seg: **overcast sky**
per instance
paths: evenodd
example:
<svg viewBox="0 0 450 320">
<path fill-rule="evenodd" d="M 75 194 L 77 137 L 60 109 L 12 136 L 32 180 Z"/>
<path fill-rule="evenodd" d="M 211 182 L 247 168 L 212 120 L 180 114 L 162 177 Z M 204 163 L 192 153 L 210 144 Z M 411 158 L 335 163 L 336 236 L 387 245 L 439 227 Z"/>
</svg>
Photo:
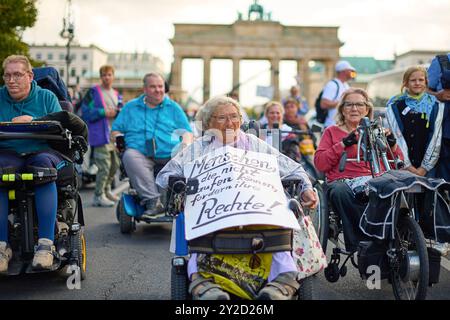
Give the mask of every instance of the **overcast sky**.
<svg viewBox="0 0 450 320">
<path fill-rule="evenodd" d="M 295 0 L 260 0 L 266 11 L 271 11 L 273 19 L 285 25 L 312 26 L 339 26 L 339 38 L 344 43 L 340 53 L 344 56 L 371 56 L 382 59 L 392 59 L 394 52 L 401 53 L 415 49 L 445 50 L 450 48 L 450 0 L 444 0 Z M 168 39 L 172 38 L 174 33 L 173 23 L 204 23 L 231 24 L 236 20 L 238 10 L 246 16 L 248 7 L 254 0 L 166 0 L 162 1 L 146 0 L 129 0 L 125 1 L 113 0 L 72 0 L 75 14 L 75 35 L 81 45 L 95 44 L 109 52 L 132 51 L 146 51 L 161 57 L 168 68 L 172 59 L 173 49 Z M 66 0 L 38 0 L 39 17 L 35 27 L 26 31 L 24 37 L 24 41 L 42 44 L 64 43 L 59 35 L 66 6 Z"/>
<path fill-rule="evenodd" d="M 272 19 L 285 25 L 304 26 L 339 26 L 338 37 L 345 44 L 341 47 L 340 56 L 370 56 L 380 59 L 392 59 L 395 53 L 400 54 L 414 49 L 443 50 L 450 50 L 450 0 L 260 0 L 259 3 L 268 11 L 272 12 Z M 109 52 L 149 52 L 161 58 L 165 65 L 166 72 L 170 72 L 170 64 L 173 58 L 173 50 L 169 40 L 174 34 L 173 23 L 199 23 L 232 24 L 237 18 L 237 13 L 242 12 L 245 18 L 253 0 L 119 0 L 72 0 L 75 19 L 75 39 L 82 45 L 94 44 Z M 38 20 L 35 26 L 24 33 L 24 40 L 29 43 L 42 44 L 65 44 L 59 35 L 62 28 L 62 21 L 67 5 L 67 0 L 37 0 L 39 12 Z M 189 81 L 192 90 L 201 85 L 194 83 L 192 77 Z M 198 78 L 195 82 L 201 81 L 201 75 L 197 74 Z"/>
</svg>

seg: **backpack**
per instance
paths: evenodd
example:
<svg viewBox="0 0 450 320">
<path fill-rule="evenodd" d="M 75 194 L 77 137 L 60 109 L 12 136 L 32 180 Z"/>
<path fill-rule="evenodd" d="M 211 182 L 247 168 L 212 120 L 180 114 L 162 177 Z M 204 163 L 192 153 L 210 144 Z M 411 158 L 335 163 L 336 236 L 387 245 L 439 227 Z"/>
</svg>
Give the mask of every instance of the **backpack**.
<svg viewBox="0 0 450 320">
<path fill-rule="evenodd" d="M 440 65 L 442 75 L 441 76 L 441 80 L 442 88 L 445 89 L 450 89 L 450 62 L 448 56 L 449 55 L 437 55 L 438 60 Z"/>
<path fill-rule="evenodd" d="M 315 102 L 316 118 L 317 122 L 322 123 L 322 124 L 326 122 L 325 121 L 328 115 L 328 110 L 326 109 L 321 108 L 321 101 L 323 93 L 323 89 L 319 94 Z M 334 100 L 338 97 L 339 91 L 339 85 L 337 81 L 333 79 L 332 81 L 336 84 L 337 87 L 336 94 L 333 100 Z"/>
</svg>

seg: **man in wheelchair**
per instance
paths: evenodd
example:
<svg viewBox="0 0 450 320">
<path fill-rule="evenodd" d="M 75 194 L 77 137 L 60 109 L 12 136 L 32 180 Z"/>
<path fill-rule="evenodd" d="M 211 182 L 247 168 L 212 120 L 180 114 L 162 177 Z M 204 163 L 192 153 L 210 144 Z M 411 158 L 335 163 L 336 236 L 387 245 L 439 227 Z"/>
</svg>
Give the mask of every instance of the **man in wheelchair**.
<svg viewBox="0 0 450 320">
<path fill-rule="evenodd" d="M 358 151 L 357 144 L 359 134 L 356 130 L 362 118 L 366 117 L 373 118 L 373 107 L 366 92 L 361 89 L 349 89 L 343 95 L 337 107 L 337 124 L 329 127 L 325 130 L 315 155 L 314 162 L 317 169 L 325 173 L 327 184 L 327 197 L 342 222 L 346 250 L 351 253 L 356 251 L 360 240 L 366 239 L 359 227 L 359 220 L 367 204 L 365 200 L 358 197 L 358 187 L 362 187 L 372 177 L 369 163 L 363 161 L 359 163 L 355 161 L 347 163 L 343 169 L 340 165 L 341 157 L 344 153 L 348 158 L 356 159 Z M 396 144 L 396 140 L 391 132 L 386 132 L 387 140 L 395 157 L 402 157 L 402 153 Z"/>
<path fill-rule="evenodd" d="M 68 158 L 51 148 L 48 142 L 44 139 L 0 139 L 0 168 L 2 179 L 0 186 L 0 273 L 6 273 L 12 256 L 12 252 L 10 244 L 8 215 L 10 211 L 10 201 L 15 199 L 14 191 L 10 189 L 17 177 L 26 184 L 34 186 L 34 204 L 27 201 L 27 206 L 35 206 L 38 222 L 37 230 L 38 238 L 34 251 L 32 266 L 33 270 L 51 270 L 54 263 L 55 249 L 54 241 L 58 206 L 57 176 L 67 165 Z M 13 55 L 6 58 L 3 63 L 5 86 L 0 89 L 0 122 L 13 122 L 4 124 L 7 135 L 12 136 L 16 133 L 14 128 L 22 123 L 25 128 L 32 120 L 53 120 L 51 114 L 58 115 L 61 108 L 55 95 L 51 92 L 36 85 L 29 60 L 24 56 Z M 61 146 L 62 141 L 58 141 L 54 144 Z M 17 175 L 26 172 L 32 175 Z M 71 180 L 75 180 L 72 172 Z M 33 136 L 39 133 L 34 131 Z"/>
<path fill-rule="evenodd" d="M 184 111 L 177 103 L 165 95 L 165 81 L 161 75 L 154 73 L 148 73 L 143 80 L 144 84 L 143 88 L 144 94 L 126 104 L 122 109 L 112 126 L 112 136 L 124 135 L 126 149 L 122 155 L 122 162 L 131 184 L 138 194 L 145 209 L 143 216 L 150 218 L 157 218 L 164 215 L 164 207 L 160 200 L 160 195 L 155 183 L 154 170 L 158 165 L 164 164 L 170 159 L 172 151 L 180 142 L 178 133 L 182 132 L 183 144 L 189 144 L 192 138 L 191 129 Z"/>
<path fill-rule="evenodd" d="M 242 119 L 239 103 L 231 98 L 219 96 L 211 99 L 198 111 L 196 121 L 202 126 L 199 131 L 205 130 L 204 134 L 176 155 L 159 173 L 156 180 L 158 185 L 164 189 L 168 188 L 170 176 L 185 176 L 183 169 L 186 164 L 224 146 L 229 146 L 239 149 L 274 155 L 277 159 L 281 178 L 290 178 L 302 181 L 299 196 L 305 207 L 315 207 L 318 200 L 306 173 L 301 165 L 280 153 L 262 140 L 251 134 L 247 134 L 240 130 Z M 293 298 L 300 286 L 297 280 L 297 268 L 290 251 L 273 252 L 266 286 L 261 288 L 253 298 L 277 300 L 287 300 Z M 214 277 L 204 277 L 201 270 L 203 265 L 210 263 L 209 260 L 212 255 L 199 253 L 192 253 L 188 263 L 189 292 L 195 300 L 230 300 L 230 294 L 217 283 Z M 243 231 L 251 232 L 253 226 L 243 227 Z"/>
</svg>

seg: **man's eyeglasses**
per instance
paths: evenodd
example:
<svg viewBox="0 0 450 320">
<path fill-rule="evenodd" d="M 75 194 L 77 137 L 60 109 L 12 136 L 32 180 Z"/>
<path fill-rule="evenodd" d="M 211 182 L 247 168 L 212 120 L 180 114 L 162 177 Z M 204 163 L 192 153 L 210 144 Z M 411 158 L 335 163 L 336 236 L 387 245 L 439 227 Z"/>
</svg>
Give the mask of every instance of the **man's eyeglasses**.
<svg viewBox="0 0 450 320">
<path fill-rule="evenodd" d="M 3 77 L 4 81 L 10 81 L 12 78 L 14 81 L 18 81 L 22 79 L 27 73 L 16 73 L 12 74 L 4 74 Z"/>
<path fill-rule="evenodd" d="M 354 107 L 357 107 L 358 109 L 362 109 L 366 107 L 366 103 L 362 102 L 358 102 L 354 103 L 350 102 L 344 102 L 344 105 L 343 106 L 348 109 L 350 109 Z"/>
<path fill-rule="evenodd" d="M 241 120 L 241 116 L 237 114 L 233 114 L 228 116 L 223 115 L 219 116 L 212 116 L 212 118 L 216 118 L 216 121 L 219 123 L 225 123 L 227 119 L 229 119 L 233 122 L 235 123 L 240 121 Z"/>
</svg>

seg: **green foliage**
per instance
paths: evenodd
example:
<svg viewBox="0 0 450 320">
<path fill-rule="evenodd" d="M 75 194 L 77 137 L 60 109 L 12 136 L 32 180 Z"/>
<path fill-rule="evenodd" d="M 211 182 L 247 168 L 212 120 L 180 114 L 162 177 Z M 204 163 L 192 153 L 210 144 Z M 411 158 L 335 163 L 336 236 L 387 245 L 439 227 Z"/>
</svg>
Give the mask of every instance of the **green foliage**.
<svg viewBox="0 0 450 320">
<path fill-rule="evenodd" d="M 14 54 L 25 55 L 29 57 L 29 52 L 28 45 L 21 40 L 22 34 L 25 29 L 34 25 L 36 21 L 38 12 L 36 6 L 36 0 L 0 0 L 0 59 L 1 63 L 7 56 Z M 0 74 L 3 74 L 3 69 L 0 64 Z M 0 84 L 3 84 L 3 79 L 0 78 Z"/>
</svg>

